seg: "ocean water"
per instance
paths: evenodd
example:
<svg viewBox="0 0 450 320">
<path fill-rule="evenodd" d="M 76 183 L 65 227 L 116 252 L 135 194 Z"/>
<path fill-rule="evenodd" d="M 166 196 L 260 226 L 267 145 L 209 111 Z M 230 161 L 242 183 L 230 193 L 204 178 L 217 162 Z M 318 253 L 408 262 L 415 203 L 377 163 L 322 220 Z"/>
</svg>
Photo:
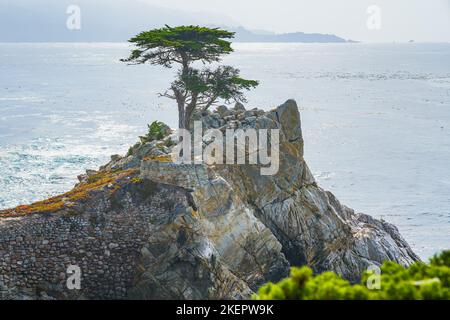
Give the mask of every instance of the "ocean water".
<svg viewBox="0 0 450 320">
<path fill-rule="evenodd" d="M 223 61 L 241 69 L 243 76 L 260 80 L 261 85 L 248 94 L 248 107 L 271 108 L 290 98 L 296 99 L 300 107 L 305 144 L 305 157 L 320 185 L 334 193 L 345 204 L 354 209 L 394 223 L 418 254 L 425 259 L 441 250 L 450 248 L 450 44 L 242 44 L 234 44 L 235 52 Z M 89 169 L 94 169 L 109 160 L 110 154 L 124 154 L 139 135 L 145 133 L 147 123 L 157 120 L 176 126 L 176 109 L 171 101 L 157 96 L 157 92 L 164 92 L 175 71 L 152 66 L 129 66 L 118 61 L 129 54 L 128 44 L 0 44 L 0 208 L 6 208 L 46 198 L 71 189 L 78 175 Z"/>
</svg>

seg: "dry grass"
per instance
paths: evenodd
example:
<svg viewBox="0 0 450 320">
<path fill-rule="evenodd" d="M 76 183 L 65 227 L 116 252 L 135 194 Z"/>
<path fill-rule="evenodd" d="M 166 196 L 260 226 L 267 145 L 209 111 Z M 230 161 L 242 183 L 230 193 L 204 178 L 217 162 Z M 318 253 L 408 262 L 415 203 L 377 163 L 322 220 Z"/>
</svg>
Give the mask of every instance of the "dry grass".
<svg viewBox="0 0 450 320">
<path fill-rule="evenodd" d="M 172 162 L 172 158 L 171 155 L 165 155 L 161 156 L 158 156 L 146 157 L 142 160 L 146 161 L 150 161 L 167 162 Z"/>
<path fill-rule="evenodd" d="M 39 213 L 49 213 L 58 211 L 64 208 L 71 207 L 76 202 L 86 199 L 91 191 L 100 189 L 110 184 L 114 185 L 112 189 L 117 191 L 119 188 L 117 181 L 134 174 L 139 170 L 135 169 L 131 169 L 129 170 L 124 170 L 112 172 L 100 172 L 88 177 L 86 182 L 78 185 L 70 191 L 64 194 L 28 205 L 21 205 L 12 209 L 0 210 L 0 217 L 16 217 Z"/>
</svg>

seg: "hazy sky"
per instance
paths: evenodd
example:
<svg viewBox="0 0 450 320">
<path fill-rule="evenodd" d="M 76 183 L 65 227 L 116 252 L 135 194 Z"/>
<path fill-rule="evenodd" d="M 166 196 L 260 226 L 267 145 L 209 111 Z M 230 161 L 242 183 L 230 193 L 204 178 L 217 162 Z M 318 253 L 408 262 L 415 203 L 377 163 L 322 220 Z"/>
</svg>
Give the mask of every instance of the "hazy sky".
<svg viewBox="0 0 450 320">
<path fill-rule="evenodd" d="M 346 38 L 370 42 L 380 42 L 407 41 L 413 39 L 417 41 L 441 41 L 450 42 L 450 0 L 275 0 L 140 0 L 154 5 L 194 12 L 199 12 L 202 16 L 207 13 L 213 13 L 214 20 L 223 19 L 224 24 L 232 21 L 252 29 L 263 29 L 278 32 L 290 32 L 295 31 L 329 33 L 333 33 Z M 377 5 L 381 10 L 380 29 L 368 29 L 367 24 L 368 16 L 367 8 L 372 5 Z"/>
</svg>

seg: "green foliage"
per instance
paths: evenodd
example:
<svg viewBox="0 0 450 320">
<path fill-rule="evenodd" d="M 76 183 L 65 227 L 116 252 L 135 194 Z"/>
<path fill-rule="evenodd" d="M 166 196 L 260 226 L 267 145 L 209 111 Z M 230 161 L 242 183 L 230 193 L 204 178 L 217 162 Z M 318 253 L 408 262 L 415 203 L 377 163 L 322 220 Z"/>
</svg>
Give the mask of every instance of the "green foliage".
<svg viewBox="0 0 450 320">
<path fill-rule="evenodd" d="M 155 140 L 159 140 L 163 138 L 164 138 L 167 133 L 167 127 L 164 123 L 157 121 L 155 121 L 148 125 L 148 136 L 154 139 Z"/>
<path fill-rule="evenodd" d="M 196 107 L 200 107 L 201 109 L 205 110 L 219 99 L 222 99 L 229 103 L 231 100 L 244 102 L 246 101 L 242 90 L 249 90 L 255 87 L 259 84 L 258 81 L 244 79 L 239 76 L 240 71 L 234 67 L 228 66 L 221 66 L 214 70 L 207 68 L 200 70 L 190 68 L 186 74 L 179 74 L 179 80 L 174 83 L 174 84 L 180 92 L 190 92 L 193 99 L 194 99 Z"/>
<path fill-rule="evenodd" d="M 258 85 L 258 81 L 242 79 L 239 75 L 239 70 L 230 66 L 221 66 L 213 70 L 206 68 L 202 70 L 195 69 L 191 65 L 198 60 L 204 64 L 220 61 L 221 56 L 232 52 L 231 42 L 226 40 L 234 37 L 234 33 L 217 28 L 210 28 L 190 25 L 190 26 L 166 27 L 142 32 L 130 40 L 136 47 L 128 58 L 120 60 L 133 64 L 139 64 L 148 63 L 169 68 L 178 63 L 182 67 L 172 83 L 170 89 L 160 95 L 177 101 L 180 128 L 189 128 L 191 117 L 196 109 L 205 110 L 214 104 L 218 103 L 220 98 L 226 102 L 237 101 L 245 102 L 243 91 L 252 89 Z"/>
<path fill-rule="evenodd" d="M 143 63 L 148 62 L 152 64 L 162 65 L 169 68 L 174 63 L 190 63 L 195 61 L 208 62 L 208 63 L 218 61 L 220 56 L 224 54 L 228 54 L 232 52 L 231 43 L 224 39 L 229 39 L 234 37 L 234 33 L 221 29 L 196 26 L 183 26 L 171 27 L 166 25 L 164 28 L 150 30 L 142 32 L 128 41 L 132 43 L 138 48 L 133 51 L 128 59 L 121 60 L 134 63 Z"/>
<path fill-rule="evenodd" d="M 126 158 L 127 157 L 132 155 L 134 150 L 133 147 L 134 146 L 130 146 L 126 154 Z"/>
<path fill-rule="evenodd" d="M 436 255 L 432 258 L 431 259 L 431 264 L 438 266 L 450 266 L 450 249 L 449 251 L 445 251 L 438 255 Z"/>
<path fill-rule="evenodd" d="M 393 262 L 385 262 L 381 267 L 381 289 L 368 289 L 366 284 L 374 274 L 368 271 L 362 276 L 361 283 L 353 285 L 332 272 L 327 272 L 314 276 L 312 271 L 309 267 L 292 268 L 290 276 L 276 284 L 269 283 L 261 287 L 252 298 L 258 300 L 374 300 L 395 300 L 450 299 L 450 251 L 446 251 L 430 259 L 430 264 L 419 262 L 413 264 L 407 268 Z"/>
<path fill-rule="evenodd" d="M 151 141 L 160 140 L 167 136 L 170 132 L 170 128 L 165 124 L 159 121 L 155 121 L 148 125 L 148 132 L 145 136 L 141 136 L 140 138 L 142 143 L 151 142 Z"/>
</svg>

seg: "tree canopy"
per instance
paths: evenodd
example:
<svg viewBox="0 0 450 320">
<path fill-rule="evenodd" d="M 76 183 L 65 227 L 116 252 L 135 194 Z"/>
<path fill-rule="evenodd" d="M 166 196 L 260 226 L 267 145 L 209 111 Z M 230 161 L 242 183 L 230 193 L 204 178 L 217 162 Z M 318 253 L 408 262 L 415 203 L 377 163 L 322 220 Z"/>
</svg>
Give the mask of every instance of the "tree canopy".
<svg viewBox="0 0 450 320">
<path fill-rule="evenodd" d="M 174 27 L 166 26 L 163 28 L 142 32 L 128 41 L 134 44 L 138 49 L 133 50 L 129 58 L 123 60 L 135 63 L 143 63 L 147 62 L 167 67 L 171 67 L 173 63 L 179 63 L 187 66 L 191 63 L 197 61 L 208 63 L 219 61 L 219 57 L 224 54 L 228 54 L 232 52 L 231 43 L 224 39 L 229 39 L 234 37 L 234 33 L 225 30 L 194 26 L 180 26 Z"/>
<path fill-rule="evenodd" d="M 238 69 L 230 66 L 220 66 L 213 70 L 209 68 L 197 69 L 192 66 L 196 61 L 206 64 L 220 61 L 221 56 L 232 52 L 231 42 L 226 40 L 234 37 L 234 33 L 217 28 L 209 28 L 197 26 L 180 26 L 176 27 L 164 26 L 166 27 L 142 32 L 128 41 L 136 46 L 127 59 L 121 60 L 133 64 L 139 64 L 148 63 L 169 68 L 178 63 L 182 67 L 168 90 L 160 95 L 177 101 L 179 116 L 179 128 L 189 128 L 191 116 L 195 110 L 206 110 L 220 100 L 227 102 L 234 100 L 245 102 L 244 91 L 256 87 L 259 83 L 254 80 L 247 80 L 240 77 Z"/>
</svg>

